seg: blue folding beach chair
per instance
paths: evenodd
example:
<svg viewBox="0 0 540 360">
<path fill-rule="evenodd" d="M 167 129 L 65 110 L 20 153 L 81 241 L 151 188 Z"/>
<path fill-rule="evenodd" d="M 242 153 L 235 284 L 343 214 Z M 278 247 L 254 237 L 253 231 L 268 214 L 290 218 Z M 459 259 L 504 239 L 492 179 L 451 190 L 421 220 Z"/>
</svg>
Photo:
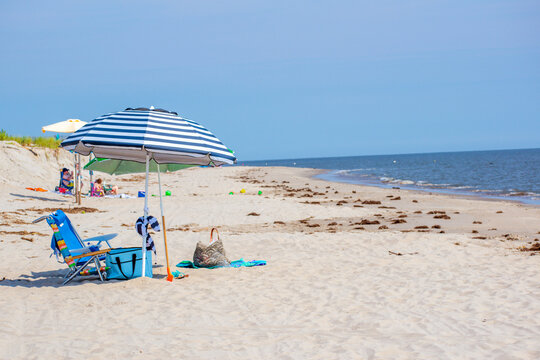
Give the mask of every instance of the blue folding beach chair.
<svg viewBox="0 0 540 360">
<path fill-rule="evenodd" d="M 71 194 L 73 191 L 73 186 L 66 186 L 63 182 L 63 170 L 68 170 L 65 168 L 60 171 L 59 183 L 58 186 L 55 187 L 55 191 L 62 192 L 66 192 Z M 61 189 L 64 189 L 64 191 L 61 191 Z"/>
<path fill-rule="evenodd" d="M 109 234 L 82 240 L 76 231 L 66 214 L 60 209 L 48 215 L 43 216 L 33 221 L 35 223 L 46 220 L 53 231 L 53 236 L 51 242 L 51 247 L 59 262 L 60 255 L 68 266 L 69 270 L 65 277 L 67 278 L 62 285 L 66 284 L 78 275 L 84 276 L 98 274 L 103 282 L 103 272 L 105 269 L 100 265 L 100 261 L 105 259 L 105 255 L 111 248 L 109 240 L 117 236 L 117 234 Z M 107 243 L 108 249 L 100 250 L 101 243 Z M 96 268 L 84 269 L 93 262 Z"/>
</svg>

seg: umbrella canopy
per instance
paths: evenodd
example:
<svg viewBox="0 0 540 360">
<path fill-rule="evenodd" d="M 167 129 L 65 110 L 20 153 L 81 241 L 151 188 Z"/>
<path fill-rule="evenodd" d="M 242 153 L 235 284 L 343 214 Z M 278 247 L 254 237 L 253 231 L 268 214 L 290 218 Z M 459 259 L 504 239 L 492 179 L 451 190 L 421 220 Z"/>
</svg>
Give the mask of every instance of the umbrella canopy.
<svg viewBox="0 0 540 360">
<path fill-rule="evenodd" d="M 60 133 L 74 133 L 82 127 L 87 124 L 87 123 L 78 119 L 70 119 L 52 124 L 42 127 L 42 132 L 47 132 L 45 131 Z"/>
<path fill-rule="evenodd" d="M 88 170 L 97 171 L 107 173 L 113 175 L 120 175 L 134 173 L 146 173 L 146 168 L 145 164 L 133 161 L 113 159 L 98 158 L 94 158 L 85 165 L 83 169 Z M 159 170 L 171 172 L 191 167 L 197 166 L 198 165 L 175 164 L 161 164 Z M 149 172 L 158 172 L 157 164 L 153 159 L 149 163 Z"/>
<path fill-rule="evenodd" d="M 72 150 L 83 155 L 88 155 L 92 152 L 97 157 L 145 162 L 147 153 L 157 163 L 161 164 L 168 163 L 203 165 L 215 164 L 213 165 L 232 164 L 237 160 L 228 148 L 208 130 L 196 122 L 182 118 L 175 113 L 159 109 L 138 108 L 134 109 L 129 108 L 124 111 L 101 116 L 92 121 L 64 140 L 60 146 L 68 150 Z"/>
</svg>

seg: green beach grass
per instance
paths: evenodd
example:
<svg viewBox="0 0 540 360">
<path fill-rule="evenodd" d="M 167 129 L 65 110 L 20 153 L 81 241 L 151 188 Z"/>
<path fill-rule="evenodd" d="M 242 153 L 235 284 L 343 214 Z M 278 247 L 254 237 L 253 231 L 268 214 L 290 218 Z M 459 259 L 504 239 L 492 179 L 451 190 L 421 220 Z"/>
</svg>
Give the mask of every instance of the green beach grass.
<svg viewBox="0 0 540 360">
<path fill-rule="evenodd" d="M 17 136 L 9 135 L 3 128 L 0 132 L 0 141 L 14 141 L 18 143 L 23 146 L 34 146 L 39 147 L 50 148 L 54 149 L 59 147 L 61 140 L 54 137 L 39 137 L 21 136 Z"/>
</svg>

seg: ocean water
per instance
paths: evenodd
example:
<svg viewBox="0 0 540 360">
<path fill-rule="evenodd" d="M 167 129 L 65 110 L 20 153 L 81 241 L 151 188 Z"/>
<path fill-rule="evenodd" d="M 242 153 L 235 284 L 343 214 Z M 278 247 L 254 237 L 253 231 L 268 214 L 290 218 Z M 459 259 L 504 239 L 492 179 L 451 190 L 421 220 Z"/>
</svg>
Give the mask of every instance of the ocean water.
<svg viewBox="0 0 540 360">
<path fill-rule="evenodd" d="M 527 203 L 540 204 L 540 149 L 533 149 L 433 153 L 415 154 L 339 157 L 252 161 L 242 163 L 246 165 L 259 166 L 285 166 L 324 169 L 329 171 L 318 176 L 325 180 L 387 187 L 391 187 L 478 196 L 493 198 L 517 200 Z"/>
</svg>

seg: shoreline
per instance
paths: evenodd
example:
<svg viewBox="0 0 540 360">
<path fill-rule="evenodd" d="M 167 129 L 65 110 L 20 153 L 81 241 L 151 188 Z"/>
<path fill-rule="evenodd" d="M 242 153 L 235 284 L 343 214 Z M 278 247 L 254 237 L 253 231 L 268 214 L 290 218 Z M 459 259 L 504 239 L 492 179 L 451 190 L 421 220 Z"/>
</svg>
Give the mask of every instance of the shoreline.
<svg viewBox="0 0 540 360">
<path fill-rule="evenodd" d="M 339 157 L 252 161 L 245 164 L 255 166 L 276 166 L 316 168 L 327 171 L 322 177 L 328 180 L 347 183 L 353 183 L 386 188 L 397 187 L 413 190 L 471 196 L 486 198 L 517 201 L 529 204 L 540 205 L 540 188 L 535 176 L 540 169 L 540 148 L 526 149 L 486 151 L 447 152 L 412 154 L 344 156 Z"/>
<path fill-rule="evenodd" d="M 262 169 L 269 168 L 287 168 L 303 170 L 307 170 L 311 172 L 310 175 L 306 175 L 306 178 L 325 181 L 330 183 L 356 185 L 363 187 L 391 190 L 400 190 L 418 194 L 424 194 L 436 196 L 446 196 L 450 198 L 476 200 L 491 202 L 499 202 L 524 205 L 533 208 L 540 208 L 540 202 L 536 203 L 532 203 L 517 199 L 498 197 L 493 197 L 474 194 L 467 194 L 457 193 L 449 191 L 447 192 L 443 190 L 439 191 L 435 189 L 412 188 L 400 186 L 385 186 L 383 184 L 351 182 L 321 177 L 321 175 L 328 174 L 336 170 L 301 167 L 271 166 L 254 166 L 246 165 L 242 167 L 260 168 Z"/>
<path fill-rule="evenodd" d="M 386 189 L 398 189 L 422 193 L 428 193 L 431 195 L 444 195 L 489 201 L 505 201 L 529 205 L 535 207 L 540 207 L 540 200 L 530 199 L 517 196 L 514 197 L 508 196 L 483 195 L 482 193 L 474 193 L 455 191 L 451 189 L 439 188 L 441 189 L 423 188 L 418 186 L 398 183 L 394 184 L 387 183 L 380 181 L 378 182 L 375 180 L 371 182 L 367 181 L 364 182 L 356 180 L 348 181 L 344 179 L 340 180 L 335 177 L 332 177 L 332 173 L 340 170 L 328 169 L 314 169 L 321 171 L 317 174 L 313 178 L 321 179 L 329 182 L 342 183 Z"/>
</svg>

